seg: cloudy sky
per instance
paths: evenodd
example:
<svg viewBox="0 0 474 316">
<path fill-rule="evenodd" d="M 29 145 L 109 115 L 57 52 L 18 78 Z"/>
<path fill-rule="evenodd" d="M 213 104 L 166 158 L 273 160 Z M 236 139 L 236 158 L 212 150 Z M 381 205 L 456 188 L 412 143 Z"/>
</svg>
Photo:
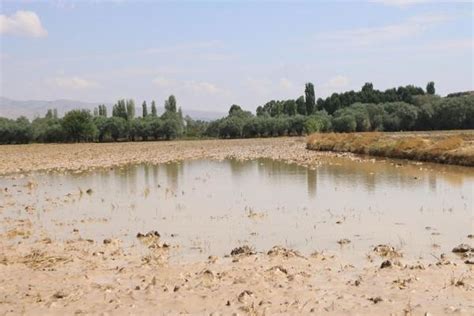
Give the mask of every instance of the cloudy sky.
<svg viewBox="0 0 474 316">
<path fill-rule="evenodd" d="M 378 89 L 410 84 L 425 86 L 428 81 L 435 80 L 438 94 L 473 89 L 473 6 L 471 2 L 434 2 L 419 0 L 339 1 L 205 1 L 102 1 L 98 0 L 68 1 L 15 1 L 1 0 L 0 35 L 1 96 L 22 100 L 37 99 L 49 100 L 65 98 L 93 102 L 113 102 L 119 98 L 133 98 L 137 101 L 156 99 L 160 105 L 169 94 L 175 94 L 180 105 L 188 109 L 226 111 L 230 105 L 235 103 L 251 110 L 271 99 L 295 98 L 303 93 L 304 82 L 314 82 L 318 98 L 338 91 L 359 90 L 363 83 L 369 81 Z"/>
</svg>

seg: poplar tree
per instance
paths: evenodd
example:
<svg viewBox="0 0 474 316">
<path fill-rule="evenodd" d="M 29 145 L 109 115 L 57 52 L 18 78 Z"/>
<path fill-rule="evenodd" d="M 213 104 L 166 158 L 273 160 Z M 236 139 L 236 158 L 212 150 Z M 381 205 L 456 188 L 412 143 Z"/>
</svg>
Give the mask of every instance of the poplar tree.
<svg viewBox="0 0 474 316">
<path fill-rule="evenodd" d="M 315 100 L 316 102 L 315 96 L 314 85 L 311 83 L 306 83 L 305 88 L 305 96 L 306 110 L 306 114 L 309 115 L 313 114 L 315 110 Z"/>
</svg>

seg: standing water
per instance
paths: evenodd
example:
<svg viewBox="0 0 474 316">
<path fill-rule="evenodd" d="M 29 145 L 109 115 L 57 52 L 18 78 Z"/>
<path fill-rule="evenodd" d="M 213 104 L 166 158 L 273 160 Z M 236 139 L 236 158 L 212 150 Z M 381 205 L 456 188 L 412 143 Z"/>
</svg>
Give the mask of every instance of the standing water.
<svg viewBox="0 0 474 316">
<path fill-rule="evenodd" d="M 470 168 L 390 161 L 359 162 L 348 159 L 331 159 L 312 169 L 292 164 L 264 159 L 249 161 L 226 160 L 222 161 L 202 160 L 178 162 L 158 165 L 137 165 L 79 174 L 40 173 L 0 178 L 2 202 L 1 222 L 5 223 L 10 218 L 22 218 L 31 220 L 37 238 L 47 236 L 53 239 L 66 240 L 77 234 L 84 238 L 100 241 L 105 238 L 118 238 L 129 246 L 138 245 L 136 234 L 156 230 L 161 234 L 161 239 L 172 246 L 169 256 L 187 260 L 196 260 L 212 255 L 225 255 L 238 245 L 250 245 L 258 251 L 266 251 L 276 244 L 292 248 L 307 254 L 317 251 L 339 252 L 343 256 L 361 259 L 376 244 L 392 244 L 407 256 L 428 258 L 432 253 L 447 252 L 473 232 L 473 206 L 474 170 Z M 337 242 L 345 238 L 352 242 L 341 246 Z"/>
</svg>

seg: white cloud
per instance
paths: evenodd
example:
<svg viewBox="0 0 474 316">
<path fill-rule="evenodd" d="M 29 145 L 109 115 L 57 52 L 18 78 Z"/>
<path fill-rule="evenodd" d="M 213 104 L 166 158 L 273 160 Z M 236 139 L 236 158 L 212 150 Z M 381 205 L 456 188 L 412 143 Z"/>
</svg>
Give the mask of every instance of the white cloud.
<svg viewBox="0 0 474 316">
<path fill-rule="evenodd" d="M 286 78 L 281 78 L 279 82 L 279 86 L 283 89 L 288 90 L 294 89 L 294 85 L 293 82 Z"/>
<path fill-rule="evenodd" d="M 57 87 L 66 89 L 77 90 L 82 90 L 92 88 L 96 88 L 99 86 L 96 82 L 78 77 L 57 77 L 48 80 L 48 83 Z"/>
<path fill-rule="evenodd" d="M 217 88 L 217 86 L 211 83 L 207 82 L 203 82 L 189 81 L 190 82 L 185 82 L 184 88 L 192 91 L 196 93 L 215 94 L 220 92 L 220 89 Z"/>
<path fill-rule="evenodd" d="M 177 82 L 175 80 L 169 79 L 162 77 L 158 77 L 152 80 L 152 81 L 154 85 L 160 88 L 168 88 L 174 86 L 176 86 Z"/>
<path fill-rule="evenodd" d="M 348 90 L 350 84 L 350 80 L 347 76 L 343 75 L 336 75 L 320 85 L 316 85 L 315 90 L 316 88 L 318 96 L 328 96 L 335 92 L 340 92 Z"/>
<path fill-rule="evenodd" d="M 346 76 L 340 75 L 339 75 L 330 79 L 326 85 L 329 89 L 330 88 L 336 89 L 345 87 L 349 84 L 349 80 Z"/>
<path fill-rule="evenodd" d="M 34 37 L 38 38 L 47 36 L 48 32 L 46 30 L 42 25 L 40 20 L 38 16 L 35 12 L 31 11 L 18 11 L 10 16 L 4 15 L 0 15 L 0 34 L 7 34 L 25 36 Z"/>
<path fill-rule="evenodd" d="M 346 45 L 348 44 L 358 46 L 372 45 L 384 42 L 390 42 L 413 37 L 421 34 L 438 24 L 445 22 L 451 19 L 451 17 L 446 15 L 423 15 L 419 16 L 416 16 L 400 23 L 382 26 L 367 27 L 355 29 L 330 32 L 318 34 L 316 38 L 318 44 L 331 44 Z"/>
<path fill-rule="evenodd" d="M 166 90 L 171 93 L 172 91 L 179 92 L 186 92 L 194 94 L 200 94 L 213 95 L 225 92 L 212 83 L 204 81 L 193 81 L 195 80 L 182 81 L 160 77 L 155 78 L 151 81 L 155 86 Z"/>
</svg>

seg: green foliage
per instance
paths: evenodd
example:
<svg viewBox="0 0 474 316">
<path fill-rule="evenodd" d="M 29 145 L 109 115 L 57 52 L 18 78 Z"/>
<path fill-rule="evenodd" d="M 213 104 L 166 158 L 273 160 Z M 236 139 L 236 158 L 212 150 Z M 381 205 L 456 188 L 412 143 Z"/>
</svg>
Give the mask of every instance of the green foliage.
<svg viewBox="0 0 474 316">
<path fill-rule="evenodd" d="M 181 134 L 181 128 L 178 120 L 171 118 L 167 118 L 169 119 L 164 119 L 160 130 L 161 134 L 164 138 L 169 140 L 172 139 L 178 138 Z"/>
<path fill-rule="evenodd" d="M 36 142 L 60 142 L 65 140 L 65 134 L 61 124 L 61 120 L 57 118 L 57 113 L 55 116 L 54 111 L 48 110 L 48 111 L 44 118 L 37 118 L 32 121 L 31 126 L 33 132 L 32 135 L 32 140 Z"/>
<path fill-rule="evenodd" d="M 433 129 L 474 129 L 474 95 L 468 95 L 466 96 L 444 98 L 433 104 L 433 108 L 434 112 L 432 118 Z"/>
<path fill-rule="evenodd" d="M 232 116 L 230 115 L 225 119 L 221 121 L 218 128 L 219 130 L 219 136 L 223 138 L 238 138 L 242 137 L 243 127 L 244 123 L 244 119 L 242 117 L 236 116 Z"/>
<path fill-rule="evenodd" d="M 345 114 L 347 115 L 343 115 L 336 117 L 332 120 L 332 124 L 335 132 L 355 132 L 356 130 L 357 124 L 356 120 L 354 116 L 350 114 Z"/>
<path fill-rule="evenodd" d="M 390 131 L 403 131 L 412 130 L 415 126 L 418 116 L 418 110 L 416 106 L 402 102 L 393 102 L 384 104 L 384 109 L 386 113 L 384 117 L 384 124 L 385 130 Z"/>
<path fill-rule="evenodd" d="M 186 116 L 184 120 L 186 124 L 185 129 L 185 136 L 189 138 L 198 138 L 204 135 L 205 135 L 206 131 L 208 127 L 209 123 L 204 121 L 198 120 L 193 120 L 190 116 Z"/>
<path fill-rule="evenodd" d="M 305 95 L 306 111 L 306 115 L 310 115 L 314 113 L 316 109 L 316 100 L 315 96 L 314 85 L 311 83 L 306 83 L 305 88 Z"/>
<path fill-rule="evenodd" d="M 318 108 L 323 108 L 331 115 L 339 109 L 347 107 L 355 103 L 370 103 L 375 104 L 401 101 L 412 104 L 415 96 L 424 95 L 424 89 L 410 85 L 403 87 L 394 88 L 381 91 L 374 89 L 373 84 L 371 83 L 365 83 L 360 92 L 351 91 L 340 93 L 333 93 L 329 98 L 318 100 Z"/>
<path fill-rule="evenodd" d="M 126 118 L 129 122 L 130 121 L 135 117 L 135 104 L 133 99 L 130 99 L 126 101 L 126 109 L 127 111 Z"/>
<path fill-rule="evenodd" d="M 169 112 L 174 113 L 177 111 L 177 104 L 176 99 L 174 95 L 170 95 L 168 99 L 165 102 L 165 112 Z"/>
<path fill-rule="evenodd" d="M 356 103 L 348 107 L 337 110 L 334 114 L 335 118 L 342 116 L 352 116 L 356 123 L 356 131 L 360 132 L 367 131 L 371 130 L 371 122 L 369 113 L 366 105 L 360 103 Z"/>
<path fill-rule="evenodd" d="M 317 112 L 316 112 L 312 115 L 307 117 L 304 123 L 304 129 L 307 134 L 317 132 L 323 132 L 328 131 L 330 130 L 332 125 L 331 121 L 331 117 L 324 111 L 319 111 Z"/>
<path fill-rule="evenodd" d="M 297 105 L 295 101 L 293 100 L 285 100 L 283 104 L 283 112 L 284 114 L 289 116 L 293 116 L 297 114 Z"/>
<path fill-rule="evenodd" d="M 127 109 L 126 102 L 124 99 L 120 99 L 113 107 L 112 116 L 115 117 L 120 117 L 126 120 L 128 119 Z"/>
<path fill-rule="evenodd" d="M 432 95 L 436 94 L 435 93 L 435 83 L 433 81 L 429 81 L 431 82 L 428 82 L 426 89 L 427 94 Z"/>
<path fill-rule="evenodd" d="M 297 113 L 301 115 L 306 115 L 306 106 L 304 96 L 300 96 L 296 101 Z"/>
<path fill-rule="evenodd" d="M 116 141 L 123 138 L 127 138 L 128 136 L 128 127 L 126 118 L 114 116 L 110 118 L 109 117 L 106 123 L 106 131 L 109 136 L 115 141 Z"/>
<path fill-rule="evenodd" d="M 93 122 L 97 129 L 97 134 L 98 140 L 99 142 L 103 142 L 107 136 L 108 130 L 107 131 L 108 123 L 108 119 L 104 116 L 103 116 L 100 115 L 93 118 Z"/>
<path fill-rule="evenodd" d="M 289 118 L 288 123 L 288 135 L 296 136 L 300 136 L 304 134 L 305 130 L 305 125 L 306 117 L 302 115 L 297 115 Z"/>
<path fill-rule="evenodd" d="M 133 100 L 120 100 L 113 106 L 112 117 L 107 118 L 107 108 L 103 104 L 94 109 L 94 116 L 87 110 L 74 110 L 67 113 L 63 118 L 58 118 L 56 109 L 49 109 L 44 117 L 36 118 L 31 122 L 23 116 L 15 120 L 0 117 L 0 144 L 16 144 L 34 142 L 98 141 L 143 140 L 166 140 L 179 138 L 184 136 L 189 138 L 208 137 L 236 138 L 245 137 L 264 137 L 304 135 L 308 133 L 333 131 L 338 132 L 390 131 L 462 129 L 474 129 L 474 94 L 469 92 L 453 94 L 443 98 L 434 94 L 434 84 L 428 83 L 426 95 L 422 89 L 414 86 L 408 86 L 388 89 L 383 92 L 374 89 L 372 83 L 366 83 L 359 92 L 334 93 L 323 101 L 320 97 L 314 105 L 313 96 L 314 86 L 308 83 L 305 87 L 306 98 L 302 96 L 295 100 L 273 100 L 257 107 L 256 116 L 235 104 L 231 106 L 227 117 L 210 122 L 196 121 L 189 117 L 184 118 L 175 97 L 171 95 L 165 102 L 165 112 L 158 118 L 155 102 L 151 103 L 151 114 L 148 114 L 146 102 L 142 103 L 142 117 L 135 117 L 135 105 Z"/>
<path fill-rule="evenodd" d="M 148 110 L 147 106 L 146 101 L 143 101 L 142 106 L 142 117 L 144 118 L 148 116 Z"/>
<path fill-rule="evenodd" d="M 209 123 L 207 127 L 204 135 L 208 137 L 211 137 L 216 138 L 220 136 L 219 129 L 220 125 L 223 120 L 224 119 L 217 119 L 219 120 L 215 120 Z"/>
<path fill-rule="evenodd" d="M 151 104 L 151 116 L 153 117 L 157 117 L 157 110 L 155 101 L 153 100 Z"/>
<path fill-rule="evenodd" d="M 156 140 L 160 139 L 161 135 L 162 123 L 161 119 L 152 116 L 152 117 L 147 118 L 144 123 L 144 129 L 148 139 L 149 136 L 150 137 Z"/>
<path fill-rule="evenodd" d="M 62 127 L 66 135 L 66 140 L 77 142 L 84 141 L 92 141 L 96 135 L 97 129 L 93 122 L 91 113 L 87 110 L 72 110 L 67 113 L 62 120 Z"/>
</svg>

